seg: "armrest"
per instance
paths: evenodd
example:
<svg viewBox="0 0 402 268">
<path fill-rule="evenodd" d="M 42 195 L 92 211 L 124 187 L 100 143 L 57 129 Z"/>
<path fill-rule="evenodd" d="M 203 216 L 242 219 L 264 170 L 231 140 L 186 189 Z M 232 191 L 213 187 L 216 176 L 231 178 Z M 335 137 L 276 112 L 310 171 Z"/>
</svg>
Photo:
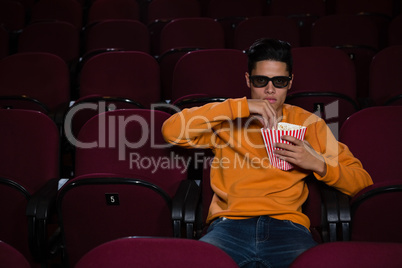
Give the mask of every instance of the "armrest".
<svg viewBox="0 0 402 268">
<path fill-rule="evenodd" d="M 56 198 L 58 189 L 58 185 L 59 179 L 55 178 L 48 181 L 41 189 L 34 193 L 28 202 L 27 206 L 26 213 L 28 220 L 28 228 L 29 244 L 30 250 L 35 259 L 42 260 L 46 257 L 47 253 L 47 227 L 48 221 L 51 215 L 55 209 Z"/>
<path fill-rule="evenodd" d="M 195 181 L 189 179 L 181 182 L 177 191 L 172 201 L 172 217 L 174 228 L 174 234 L 176 237 L 180 237 L 182 228 L 181 224 L 185 218 L 185 211 L 187 207 L 187 203 L 192 203 L 195 195 L 199 195 L 199 187 Z"/>
<path fill-rule="evenodd" d="M 201 195 L 201 190 L 199 186 L 193 181 L 194 185 L 192 187 L 188 197 L 186 201 L 184 212 L 184 221 L 186 229 L 186 238 L 199 238 L 200 234 L 202 230 L 201 225 L 202 227 L 202 213 L 201 206 L 202 208 Z"/>
<path fill-rule="evenodd" d="M 350 239 L 350 232 L 351 214 L 350 197 L 347 195 L 339 191 L 337 191 L 337 195 L 339 210 L 340 230 L 340 235 L 339 240 L 342 241 L 349 241 Z"/>
<path fill-rule="evenodd" d="M 322 202 L 322 211 L 323 233 L 323 242 L 332 242 L 337 241 L 337 229 L 339 221 L 339 217 L 336 193 L 334 189 L 322 183 L 320 186 L 320 191 Z"/>
<path fill-rule="evenodd" d="M 321 194 L 323 202 L 324 209 L 323 210 L 323 217 L 325 222 L 327 223 L 328 229 L 327 237 L 324 240 L 324 242 L 345 241 L 349 240 L 349 229 L 351 218 L 351 213 L 349 201 L 349 197 L 347 195 L 332 187 L 322 184 L 321 189 Z"/>
</svg>

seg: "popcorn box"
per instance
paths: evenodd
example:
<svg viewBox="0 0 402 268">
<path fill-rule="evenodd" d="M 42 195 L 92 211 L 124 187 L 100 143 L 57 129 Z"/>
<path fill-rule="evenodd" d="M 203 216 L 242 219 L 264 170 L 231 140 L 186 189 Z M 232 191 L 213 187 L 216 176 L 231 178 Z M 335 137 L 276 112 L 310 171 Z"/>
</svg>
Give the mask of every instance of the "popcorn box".
<svg viewBox="0 0 402 268">
<path fill-rule="evenodd" d="M 281 139 L 281 136 L 286 135 L 295 137 L 301 140 L 304 140 L 305 133 L 307 128 L 303 126 L 300 126 L 288 123 L 284 123 L 280 122 L 282 123 L 278 123 L 278 126 L 276 130 L 270 129 L 266 129 L 262 128 L 261 131 L 264 142 L 267 152 L 271 165 L 282 170 L 290 170 L 294 166 L 287 162 L 276 157 L 274 153 L 274 143 L 285 143 L 290 144 L 289 142 Z"/>
</svg>

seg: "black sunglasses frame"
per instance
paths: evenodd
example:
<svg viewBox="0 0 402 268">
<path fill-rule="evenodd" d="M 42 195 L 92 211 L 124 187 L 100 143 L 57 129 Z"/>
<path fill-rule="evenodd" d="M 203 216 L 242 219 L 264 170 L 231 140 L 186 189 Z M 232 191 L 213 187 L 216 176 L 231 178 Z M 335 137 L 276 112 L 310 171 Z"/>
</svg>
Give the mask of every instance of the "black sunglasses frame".
<svg viewBox="0 0 402 268">
<path fill-rule="evenodd" d="M 268 85 L 269 81 L 272 81 L 274 87 L 279 88 L 285 88 L 289 83 L 292 79 L 292 77 L 290 76 L 276 76 L 271 78 L 266 76 L 258 75 L 251 75 L 253 76 L 249 76 L 249 78 L 254 87 L 260 88 Z M 255 85 L 254 80 L 259 78 L 263 78 L 266 79 L 266 83 L 263 85 Z M 283 79 L 287 81 L 286 85 L 282 86 L 278 86 L 275 82 L 275 79 Z"/>
</svg>

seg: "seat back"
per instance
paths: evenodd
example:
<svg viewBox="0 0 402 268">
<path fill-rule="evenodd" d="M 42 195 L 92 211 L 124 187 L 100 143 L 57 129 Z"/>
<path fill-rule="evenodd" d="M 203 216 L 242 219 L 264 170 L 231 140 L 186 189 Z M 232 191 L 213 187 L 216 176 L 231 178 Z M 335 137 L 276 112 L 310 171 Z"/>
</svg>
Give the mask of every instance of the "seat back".
<svg viewBox="0 0 402 268">
<path fill-rule="evenodd" d="M 207 16 L 212 18 L 219 19 L 227 18 L 232 17 L 248 17 L 261 16 L 263 13 L 264 1 L 254 0 L 250 1 L 244 0 L 237 0 L 233 1 L 229 0 L 211 0 L 208 5 Z"/>
<path fill-rule="evenodd" d="M 9 31 L 15 31 L 15 32 L 20 30 L 23 29 L 26 23 L 26 12 L 24 7 L 23 4 L 17 1 L 13 1 L 9 0 L 11 1 L 1 1 L 0 4 L 0 24 L 4 25 L 5 29 Z"/>
<path fill-rule="evenodd" d="M 201 17 L 201 12 L 200 5 L 199 1 L 195 0 L 157 0 L 150 2 L 147 8 L 146 17 L 144 20 L 147 24 L 151 35 L 151 50 L 153 55 L 159 55 L 164 51 L 160 51 L 160 36 L 163 29 L 171 20 L 181 18 L 192 18 Z"/>
<path fill-rule="evenodd" d="M 87 60 L 83 66 L 81 73 L 79 95 L 82 97 L 96 95 L 118 97 L 124 97 L 135 101 L 141 104 L 145 107 L 150 107 L 151 103 L 155 103 L 160 101 L 160 76 L 158 63 L 152 56 L 146 53 L 137 51 L 116 51 L 103 53 L 96 55 Z"/>
<path fill-rule="evenodd" d="M 137 20 L 121 19 L 112 19 L 108 20 L 104 20 L 91 25 L 86 28 L 84 49 L 86 54 L 98 50 L 105 50 L 111 48 L 116 48 L 124 50 L 141 51 L 146 53 L 150 53 L 150 36 L 147 28 L 144 24 Z"/>
<path fill-rule="evenodd" d="M 298 0 L 271 0 L 267 7 L 265 14 L 271 16 L 285 16 L 294 21 L 298 26 L 298 30 L 300 34 L 300 42 L 302 46 L 310 46 L 310 40 L 311 30 L 312 26 L 318 18 L 322 17 L 327 15 L 326 10 L 326 5 L 324 1 L 318 0 L 296 1 Z"/>
<path fill-rule="evenodd" d="M 402 106 L 379 106 L 364 109 L 352 115 L 343 125 L 340 132 L 340 140 L 348 146 L 353 154 L 361 161 L 363 166 L 371 176 L 374 184 L 365 188 L 356 195 L 351 201 L 352 209 L 351 240 L 360 241 L 389 242 L 402 242 L 402 237 L 398 231 L 399 227 L 399 223 L 402 219 L 402 181 L 399 175 L 399 153 L 402 149 L 401 143 L 396 142 L 402 134 L 402 126 L 398 123 L 402 114 Z M 369 226 L 366 222 L 370 222 Z"/>
<path fill-rule="evenodd" d="M 402 105 L 402 83 L 398 77 L 402 70 L 402 45 L 397 46 L 393 46 L 385 48 L 376 54 L 372 61 L 370 66 L 369 87 L 370 98 L 375 105 Z"/>
<path fill-rule="evenodd" d="M 352 2 L 347 0 L 337 0 L 335 6 L 335 12 L 339 14 L 357 14 L 361 13 L 366 14 L 373 14 L 388 17 L 392 17 L 395 11 L 394 6 L 394 0 L 372 1 L 356 0 Z"/>
<path fill-rule="evenodd" d="M 173 224 L 171 214 L 171 198 L 163 189 L 152 183 L 152 179 L 131 175 L 131 179 L 123 174 L 88 174 L 90 175 L 79 176 L 67 182 L 60 191 L 58 197 L 58 206 L 59 224 L 61 228 L 64 262 L 69 267 L 74 267 L 75 263 L 86 253 L 93 248 L 108 241 L 128 236 L 146 236 L 173 237 Z"/>
<path fill-rule="evenodd" d="M 246 18 L 258 16 L 262 16 L 264 8 L 264 1 L 258 0 L 211 0 L 208 5 L 206 12 L 206 16 L 217 20 L 222 26 L 224 30 L 225 36 L 225 40 L 226 48 L 233 48 L 234 38 L 234 31 L 237 25 Z"/>
<path fill-rule="evenodd" d="M 375 181 L 373 185 L 367 187 L 359 192 L 355 197 L 351 199 L 351 214 L 352 218 L 350 234 L 350 241 L 386 242 L 402 243 L 402 234 L 398 232 L 402 218 L 402 180 L 397 176 L 390 178 L 385 178 L 386 181 L 377 182 Z M 370 225 L 366 224 L 370 221 Z"/>
<path fill-rule="evenodd" d="M 211 18 L 199 17 L 195 17 L 191 18 L 181 18 L 175 19 L 166 24 L 161 33 L 159 50 L 161 53 L 158 59 L 161 75 L 162 92 L 164 99 L 171 99 L 172 82 L 174 69 L 179 59 L 184 55 L 191 51 L 203 49 L 221 49 L 225 47 L 224 33 L 220 24 Z"/>
<path fill-rule="evenodd" d="M 187 95 L 196 94 L 205 94 L 211 97 L 238 98 L 250 95 L 250 90 L 247 86 L 244 75 L 247 71 L 247 56 L 242 52 L 238 50 L 226 49 L 208 49 L 204 50 L 194 51 L 187 54 L 180 59 L 176 65 L 173 75 L 172 90 L 172 99 L 176 100 Z"/>
<path fill-rule="evenodd" d="M 75 172 L 77 177 L 65 184 L 61 190 L 58 199 L 58 206 L 65 248 L 69 264 L 73 265 L 81 256 L 92 248 L 101 243 L 124 236 L 172 236 L 177 234 L 173 232 L 173 225 L 171 209 L 173 205 L 172 200 L 175 196 L 181 182 L 187 179 L 187 167 L 184 159 L 177 154 L 173 148 L 164 141 L 161 131 L 162 124 L 170 115 L 160 111 L 141 109 L 127 109 L 110 111 L 92 118 L 81 128 L 76 145 Z"/>
<path fill-rule="evenodd" d="M 286 103 L 292 104 L 303 108 L 311 112 L 316 112 L 329 123 L 337 123 L 338 128 L 350 115 L 358 110 L 356 99 L 356 84 L 355 69 L 353 64 L 346 54 L 341 51 L 334 48 L 326 47 L 302 47 L 292 49 L 293 59 L 293 71 L 294 77 L 292 87 L 288 93 Z"/>
<path fill-rule="evenodd" d="M 398 163 L 400 158 L 399 152 L 402 150 L 402 144 L 397 142 L 402 133 L 402 126 L 399 122 L 402 115 L 402 106 L 385 106 L 383 107 L 372 107 L 361 110 L 353 115 L 345 122 L 340 131 L 340 141 L 346 144 L 354 155 L 361 161 L 363 166 L 371 176 L 374 182 L 380 182 L 399 177 L 395 174 L 400 174 Z"/>
<path fill-rule="evenodd" d="M 389 24 L 387 33 L 388 37 L 388 44 L 389 46 L 398 45 L 402 45 L 402 34 L 400 30 L 402 27 L 402 14 L 400 14 L 392 19 L 392 20 Z"/>
<path fill-rule="evenodd" d="M 79 37 L 79 29 L 71 23 L 62 21 L 43 21 L 27 25 L 19 36 L 18 47 L 18 52 L 45 52 L 57 55 L 68 63 L 72 63 L 78 60 L 79 54 Z"/>
<path fill-rule="evenodd" d="M 209 266 L 212 262 L 215 267 L 222 267 L 233 268 L 238 267 L 234 261 L 224 252 L 220 249 L 214 246 L 201 241 L 186 239 L 148 238 L 122 238 L 101 245 L 91 251 L 82 258 L 77 264 L 77 268 L 84 268 L 98 267 L 96 268 L 110 267 L 110 265 L 116 265 L 119 267 L 142 267 L 146 268 L 157 267 L 189 267 L 200 268 Z"/>
<path fill-rule="evenodd" d="M 34 22 L 50 20 L 65 21 L 70 23 L 74 25 L 77 29 L 81 29 L 82 25 L 83 14 L 83 10 L 81 6 L 77 1 L 63 0 L 54 1 L 52 0 L 43 0 L 36 2 L 32 8 L 31 15 L 31 22 Z"/>
<path fill-rule="evenodd" d="M 66 63 L 59 57 L 50 53 L 36 52 L 27 52 L 14 54 L 7 57 L 0 61 L 0 96 L 20 96 L 24 95 L 33 98 L 42 103 L 52 112 L 67 105 L 70 99 L 70 92 L 69 71 Z"/>
<path fill-rule="evenodd" d="M 0 60 L 5 57 L 9 55 L 9 47 L 10 37 L 9 32 L 5 29 L 3 25 L 1 26 L 0 27 Z"/>
<path fill-rule="evenodd" d="M 158 20 L 164 21 L 178 18 L 201 17 L 201 11 L 199 1 L 193 0 L 154 0 L 149 3 L 147 11 L 147 16 L 146 20 L 148 24 L 150 24 Z"/>
<path fill-rule="evenodd" d="M 252 17 L 245 20 L 239 23 L 235 29 L 234 36 L 234 48 L 236 49 L 247 50 L 254 41 L 261 38 L 273 38 L 283 40 L 288 42 L 294 47 L 300 47 L 300 35 L 298 27 L 296 23 L 292 20 L 284 16 L 264 16 L 262 17 Z"/>
<path fill-rule="evenodd" d="M 12 110 L 0 109 L 0 126 L 2 130 L 0 134 L 0 209 L 2 216 L 0 222 L 0 239 L 14 247 L 20 252 L 33 264 L 33 259 L 28 246 L 28 220 L 26 215 L 27 203 L 31 196 L 43 186 L 51 179 L 59 177 L 59 133 L 57 128 L 53 121 L 47 116 L 40 112 L 25 110 Z"/>
<path fill-rule="evenodd" d="M 335 47 L 342 50 L 349 55 L 355 65 L 357 82 L 357 95 L 361 98 L 366 98 L 368 94 L 368 82 L 369 66 L 372 59 L 375 54 L 380 48 L 380 28 L 369 18 L 365 16 L 346 14 L 336 14 L 323 17 L 317 20 L 312 28 L 311 37 L 311 46 L 326 46 Z"/>
<path fill-rule="evenodd" d="M 139 5 L 137 1 L 125 0 L 97 0 L 92 3 L 89 9 L 88 14 L 88 18 L 87 25 L 97 22 L 105 20 L 113 19 L 117 19 L 140 20 L 140 10 Z"/>
<path fill-rule="evenodd" d="M 225 45 L 224 40 L 224 35 L 223 30 L 220 24 L 212 19 L 210 18 L 199 17 L 195 18 L 180 18 L 170 21 L 163 29 L 161 33 L 160 48 L 161 54 L 171 49 L 178 48 L 224 48 Z"/>
<path fill-rule="evenodd" d="M 30 265 L 24 256 L 17 250 L 1 240 L 0 245 L 0 258 L 2 261 L 2 266 L 5 267 L 16 267 L 27 268 L 31 267 Z"/>
<path fill-rule="evenodd" d="M 13 178 L 31 193 L 36 191 L 47 181 L 52 178 L 57 178 L 59 169 L 59 132 L 54 122 L 47 116 L 39 112 L 22 110 L 8 110 L 0 109 L 0 122 L 2 130 L 0 134 L 1 139 L 1 148 L 0 175 L 6 177 Z"/>
<path fill-rule="evenodd" d="M 78 139 L 79 143 L 76 143 L 76 176 L 95 173 L 106 173 L 125 174 L 129 176 L 132 174 L 147 178 L 151 177 L 159 180 L 157 184 L 172 196 L 175 192 L 179 183 L 186 178 L 186 164 L 180 160 L 174 159 L 174 152 L 180 153 L 180 150 L 166 143 L 161 133 L 161 128 L 164 121 L 168 119 L 170 115 L 164 112 L 154 110 L 142 109 L 128 109 L 120 110 L 110 111 L 92 118 L 83 126 L 79 134 Z M 174 166 L 174 161 L 178 162 Z"/>
<path fill-rule="evenodd" d="M 389 267 L 396 268 L 402 266 L 402 244 L 392 243 L 381 243 L 359 242 L 336 242 L 332 243 L 324 243 L 310 249 L 301 254 L 290 266 L 290 268 L 294 268 L 309 267 L 314 268 L 323 267 L 323 263 L 328 268 L 346 267 L 344 268 L 363 267 Z"/>
</svg>

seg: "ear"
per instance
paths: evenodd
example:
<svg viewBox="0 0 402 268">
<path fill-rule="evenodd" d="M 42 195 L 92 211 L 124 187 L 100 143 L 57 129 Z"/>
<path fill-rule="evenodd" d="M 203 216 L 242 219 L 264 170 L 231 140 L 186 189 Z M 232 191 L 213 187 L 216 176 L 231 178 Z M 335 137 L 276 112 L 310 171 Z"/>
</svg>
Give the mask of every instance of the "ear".
<svg viewBox="0 0 402 268">
<path fill-rule="evenodd" d="M 246 83 L 249 88 L 251 88 L 250 79 L 249 78 L 249 74 L 247 71 L 245 74 Z"/>
<path fill-rule="evenodd" d="M 288 90 L 289 91 L 291 89 L 294 77 L 293 73 L 292 75 L 292 78 L 289 83 Z"/>
</svg>

